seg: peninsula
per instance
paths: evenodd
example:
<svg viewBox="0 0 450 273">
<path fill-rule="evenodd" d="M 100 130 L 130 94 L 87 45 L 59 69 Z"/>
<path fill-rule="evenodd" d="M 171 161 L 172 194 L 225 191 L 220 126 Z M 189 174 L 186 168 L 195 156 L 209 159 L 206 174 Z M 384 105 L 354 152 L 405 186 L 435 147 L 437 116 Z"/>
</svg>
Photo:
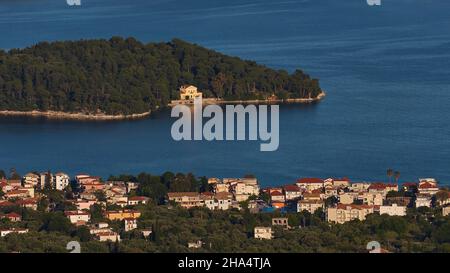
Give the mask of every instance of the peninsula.
<svg viewBox="0 0 450 273">
<path fill-rule="evenodd" d="M 188 84 L 196 85 L 203 93 L 204 98 L 241 102 L 250 101 L 266 102 L 276 97 L 276 101 L 290 102 L 308 102 L 318 100 L 324 96 L 318 81 L 300 70 L 289 73 L 284 70 L 275 70 L 253 62 L 229 56 L 177 39 L 164 43 L 142 43 L 133 38 L 114 37 L 108 40 L 82 40 L 78 41 L 42 42 L 28 48 L 5 51 L 0 50 L 0 115 L 18 115 L 45 116 L 51 118 L 94 119 L 117 119 L 143 117 L 179 98 L 178 87 Z"/>
</svg>

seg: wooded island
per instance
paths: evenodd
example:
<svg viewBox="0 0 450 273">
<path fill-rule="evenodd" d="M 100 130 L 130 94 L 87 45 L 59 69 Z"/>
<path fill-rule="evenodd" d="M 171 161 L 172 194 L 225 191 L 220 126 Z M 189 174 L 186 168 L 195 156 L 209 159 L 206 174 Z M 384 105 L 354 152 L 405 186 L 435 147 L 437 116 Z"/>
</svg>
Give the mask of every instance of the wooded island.
<svg viewBox="0 0 450 273">
<path fill-rule="evenodd" d="M 172 100 L 179 96 L 178 88 L 185 84 L 192 84 L 201 89 L 205 98 L 220 98 L 226 100 L 263 100 L 275 96 L 280 99 L 317 98 L 323 94 L 318 81 L 298 69 L 291 74 L 283 70 L 275 70 L 256 63 L 229 56 L 177 39 L 164 43 L 142 43 L 133 38 L 114 37 L 109 40 L 88 40 L 53 42 L 42 42 L 31 47 L 0 52 L 0 111 L 11 114 L 23 112 L 46 113 L 64 113 L 100 116 L 125 116 L 148 113 L 168 104 Z"/>
</svg>

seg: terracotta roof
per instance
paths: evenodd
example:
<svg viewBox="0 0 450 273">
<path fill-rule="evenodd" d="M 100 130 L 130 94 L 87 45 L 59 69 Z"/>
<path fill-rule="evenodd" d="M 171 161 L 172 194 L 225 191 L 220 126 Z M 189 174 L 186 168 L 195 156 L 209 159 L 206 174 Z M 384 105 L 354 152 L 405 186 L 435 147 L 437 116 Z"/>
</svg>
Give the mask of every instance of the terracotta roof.
<svg viewBox="0 0 450 273">
<path fill-rule="evenodd" d="M 348 204 L 343 204 L 339 203 L 337 206 L 337 209 L 342 209 L 347 210 L 348 208 L 361 210 L 362 209 L 367 209 L 374 208 L 374 206 L 368 205 L 364 205 Z"/>
<path fill-rule="evenodd" d="M 5 215 L 5 216 L 9 218 L 21 218 L 21 215 L 20 215 L 16 213 L 12 212 Z"/>
<path fill-rule="evenodd" d="M 372 183 L 369 187 L 368 189 L 383 190 L 389 187 L 397 187 L 397 185 L 395 184 L 376 183 Z"/>
<path fill-rule="evenodd" d="M 419 189 L 427 189 L 432 188 L 436 188 L 438 187 L 433 184 L 428 182 L 424 182 L 426 183 L 423 183 L 419 185 Z"/>
<path fill-rule="evenodd" d="M 318 178 L 302 178 L 297 180 L 297 183 L 310 183 L 308 184 L 317 183 L 324 183 L 324 181 L 322 179 Z"/>
<path fill-rule="evenodd" d="M 198 197 L 199 195 L 199 193 L 195 192 L 169 192 L 168 194 L 169 198 L 172 197 L 182 197 L 186 196 L 191 197 Z"/>
<path fill-rule="evenodd" d="M 269 194 L 272 196 L 285 196 L 280 192 L 278 191 L 274 191 Z"/>
<path fill-rule="evenodd" d="M 148 197 L 142 196 L 131 196 L 133 197 L 129 197 L 128 200 L 137 201 L 145 201 L 149 199 Z"/>
<path fill-rule="evenodd" d="M 231 194 L 227 192 L 218 192 L 220 193 L 216 193 L 214 197 L 216 199 L 220 200 L 224 200 L 231 199 Z"/>
<path fill-rule="evenodd" d="M 3 207 L 14 206 L 14 203 L 7 201 L 0 201 L 0 207 Z"/>
<path fill-rule="evenodd" d="M 35 204 L 37 204 L 37 200 L 33 199 L 19 199 L 21 200 L 17 200 L 15 203 L 19 205 Z"/>
<path fill-rule="evenodd" d="M 300 191 L 300 188 L 296 185 L 288 185 L 284 186 L 284 191 L 289 192 L 296 192 Z"/>
<path fill-rule="evenodd" d="M 13 191 L 9 191 L 4 195 L 8 195 L 23 194 L 28 193 L 28 190 L 11 190 Z"/>
</svg>

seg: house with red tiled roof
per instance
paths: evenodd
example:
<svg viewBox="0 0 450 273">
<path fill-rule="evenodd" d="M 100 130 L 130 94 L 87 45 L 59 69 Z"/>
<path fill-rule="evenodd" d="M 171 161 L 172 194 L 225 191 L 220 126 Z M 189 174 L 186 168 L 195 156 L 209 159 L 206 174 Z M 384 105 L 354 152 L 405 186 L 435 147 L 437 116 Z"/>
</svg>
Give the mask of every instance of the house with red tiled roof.
<svg viewBox="0 0 450 273">
<path fill-rule="evenodd" d="M 311 190 L 319 189 L 324 187 L 324 180 L 319 178 L 301 178 L 296 181 L 296 185 L 299 187 L 308 191 L 313 191 Z"/>
<path fill-rule="evenodd" d="M 343 188 L 349 187 L 351 183 L 349 178 L 345 177 L 341 178 L 330 178 L 334 187 Z"/>
<path fill-rule="evenodd" d="M 21 189 L 17 190 L 12 190 L 5 193 L 4 197 L 7 199 L 21 198 L 25 198 L 30 197 L 30 191 L 26 189 Z"/>
<path fill-rule="evenodd" d="M 170 192 L 166 195 L 168 196 L 168 201 L 172 201 L 178 203 L 181 207 L 186 208 L 199 207 L 203 206 L 202 199 L 201 201 L 200 194 L 197 192 Z"/>
<path fill-rule="evenodd" d="M 373 193 L 378 193 L 382 195 L 384 197 L 386 196 L 388 192 L 393 191 L 398 191 L 398 185 L 396 184 L 392 184 L 377 182 L 379 183 L 373 183 L 369 186 L 368 191 L 368 192 Z"/>
<path fill-rule="evenodd" d="M 323 200 L 299 200 L 297 204 L 297 212 L 307 211 L 311 213 L 313 213 L 317 210 L 321 208 L 323 209 L 325 208 L 325 204 Z"/>
<path fill-rule="evenodd" d="M 284 202 L 285 200 L 285 195 L 279 191 L 274 191 L 270 193 L 271 201 L 274 202 Z"/>
<path fill-rule="evenodd" d="M 324 195 L 322 193 L 318 192 L 313 192 L 315 193 L 304 193 L 303 196 L 303 200 L 315 201 L 319 201 L 322 200 Z"/>
<path fill-rule="evenodd" d="M 104 242 L 108 241 L 115 242 L 120 242 L 121 239 L 119 234 L 113 231 L 106 231 L 102 232 L 99 232 L 95 234 L 96 237 L 99 241 Z"/>
<path fill-rule="evenodd" d="M 418 188 L 418 192 L 421 194 L 427 194 L 432 195 L 436 194 L 439 190 L 438 186 L 436 184 L 428 182 L 420 182 Z"/>
<path fill-rule="evenodd" d="M 90 213 L 82 211 L 66 211 L 65 214 L 65 216 L 69 219 L 72 224 L 81 225 L 85 225 L 90 219 Z"/>
<path fill-rule="evenodd" d="M 128 205 L 134 205 L 143 204 L 147 204 L 149 198 L 144 196 L 133 196 L 128 198 Z"/>
<path fill-rule="evenodd" d="M 375 209 L 379 209 L 379 207 L 367 205 L 361 205 L 349 204 L 347 205 L 343 204 L 339 204 L 334 207 L 329 207 L 327 210 L 326 217 L 328 222 L 338 223 L 341 224 L 349 221 L 356 220 L 356 219 L 361 221 L 365 220 L 367 215 L 374 213 Z"/>
<path fill-rule="evenodd" d="M 0 200 L 0 207 L 10 207 L 15 205 L 15 204 L 9 201 L 5 200 Z"/>
<path fill-rule="evenodd" d="M 20 222 L 22 219 L 21 215 L 20 215 L 16 213 L 12 212 L 4 215 L 0 215 L 0 219 L 4 218 L 8 219 L 12 222 Z"/>
<path fill-rule="evenodd" d="M 21 180 L 7 180 L 7 184 L 8 184 L 15 188 L 23 186 L 22 185 L 22 184 Z"/>
<path fill-rule="evenodd" d="M 7 193 L 7 192 L 12 190 L 15 188 L 12 185 L 8 184 L 6 179 L 4 179 L 0 181 L 0 189 L 4 192 L 2 193 Z"/>
<path fill-rule="evenodd" d="M 21 199 L 16 201 L 15 204 L 22 207 L 27 208 L 34 210 L 37 210 L 38 205 L 38 201 L 36 199 L 30 198 L 28 199 Z"/>
<path fill-rule="evenodd" d="M 300 198 L 302 194 L 302 190 L 296 185 L 287 185 L 283 187 L 283 190 L 285 195 L 285 199 L 288 200 L 294 200 Z"/>
</svg>

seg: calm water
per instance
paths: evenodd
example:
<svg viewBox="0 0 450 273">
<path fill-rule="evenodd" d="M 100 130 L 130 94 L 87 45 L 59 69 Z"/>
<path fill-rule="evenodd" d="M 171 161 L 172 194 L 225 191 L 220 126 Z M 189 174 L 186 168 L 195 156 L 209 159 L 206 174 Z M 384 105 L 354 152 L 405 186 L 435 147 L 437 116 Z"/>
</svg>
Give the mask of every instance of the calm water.
<svg viewBox="0 0 450 273">
<path fill-rule="evenodd" d="M 72 175 L 78 172 L 87 172 L 104 176 L 121 173 L 180 171 L 210 176 L 240 176 L 250 172 L 257 175 L 265 185 L 287 183 L 300 176 L 348 176 L 354 180 L 385 180 L 385 170 L 390 167 L 400 171 L 402 181 L 428 176 L 436 177 L 443 183 L 450 184 L 450 15 L 450 0 L 382 0 L 382 7 L 368 7 L 364 0 L 265 1 L 235 0 L 218 1 L 206 0 L 82 0 L 83 7 L 69 9 L 64 0 L 0 0 L 0 48 L 24 47 L 42 40 L 52 40 L 109 37 L 113 35 L 134 36 L 143 41 L 165 41 L 178 37 L 233 55 L 258 61 L 274 68 L 283 68 L 291 71 L 299 67 L 320 80 L 329 96 L 319 104 L 282 106 L 280 116 L 280 146 L 277 152 L 261 153 L 257 142 L 174 142 L 170 136 L 171 120 L 168 112 L 161 112 L 147 120 L 116 122 L 100 122 L 48 121 L 40 119 L 0 118 L 0 168 L 16 167 L 21 173 L 31 170 L 64 170 Z"/>
</svg>

